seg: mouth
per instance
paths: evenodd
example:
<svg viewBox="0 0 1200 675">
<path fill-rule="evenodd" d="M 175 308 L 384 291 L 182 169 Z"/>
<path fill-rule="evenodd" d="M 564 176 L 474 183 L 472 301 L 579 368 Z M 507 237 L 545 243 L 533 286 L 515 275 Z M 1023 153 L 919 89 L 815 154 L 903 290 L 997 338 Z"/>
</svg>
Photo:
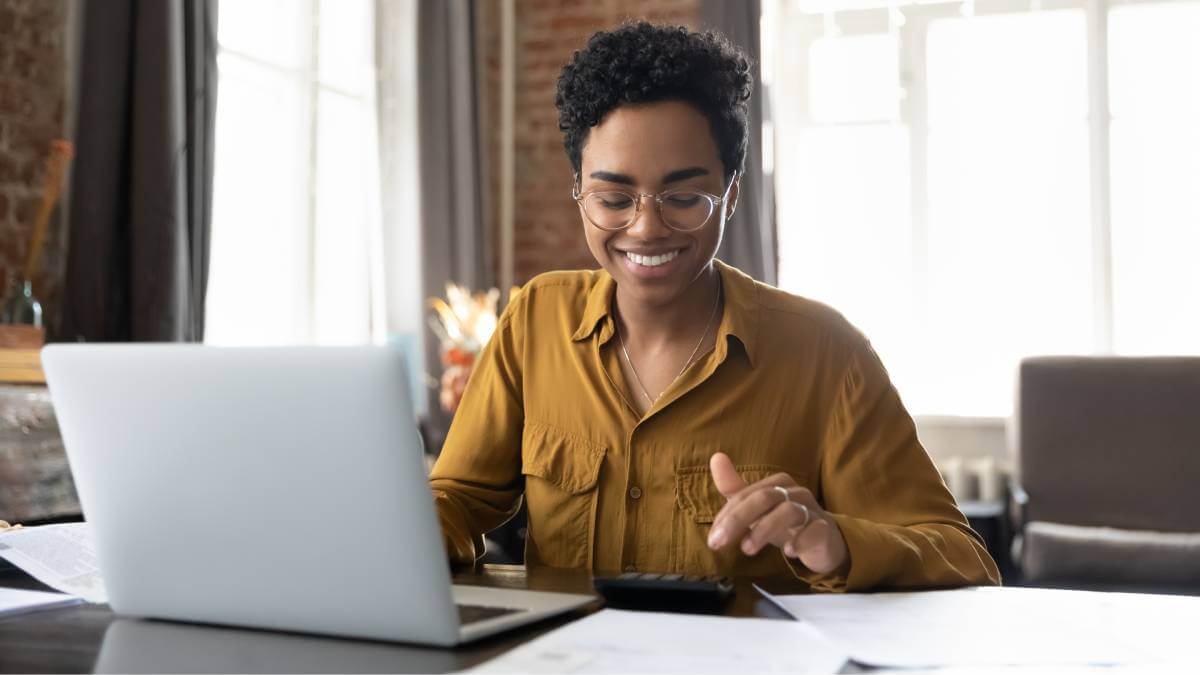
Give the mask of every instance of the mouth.
<svg viewBox="0 0 1200 675">
<path fill-rule="evenodd" d="M 675 259 L 679 254 L 682 249 L 677 249 L 657 254 L 651 255 L 638 254 L 628 251 L 625 252 L 626 259 L 637 265 L 649 268 L 654 268 L 668 263 Z"/>
<path fill-rule="evenodd" d="M 686 247 L 638 252 L 617 250 L 624 267 L 637 277 L 645 279 L 662 278 L 670 275 L 682 262 L 681 254 L 685 251 Z"/>
</svg>

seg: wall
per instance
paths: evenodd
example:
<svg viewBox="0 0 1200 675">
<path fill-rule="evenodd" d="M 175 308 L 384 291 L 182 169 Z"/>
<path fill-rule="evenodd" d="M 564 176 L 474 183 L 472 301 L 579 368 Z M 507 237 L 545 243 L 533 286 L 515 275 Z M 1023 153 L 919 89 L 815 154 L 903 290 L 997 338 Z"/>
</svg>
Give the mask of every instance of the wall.
<svg viewBox="0 0 1200 675">
<path fill-rule="evenodd" d="M 69 9 L 65 0 L 0 0 L 0 283 L 5 283 L 0 295 L 7 294 L 9 277 L 18 275 L 23 267 L 34 219 L 39 206 L 45 162 L 52 140 L 64 137 L 64 111 L 66 107 L 68 19 Z M 47 324 L 53 326 L 56 315 L 65 266 L 65 223 L 60 212 L 53 216 L 41 260 L 41 272 L 34 277 L 35 293 L 42 301 Z"/>
<path fill-rule="evenodd" d="M 554 101 L 558 71 L 594 32 L 612 27 L 630 19 L 644 18 L 649 21 L 697 27 L 700 23 L 700 0 L 516 0 L 515 64 L 514 195 L 514 282 L 523 283 L 540 272 L 557 269 L 590 268 L 597 266 L 586 247 L 577 208 L 571 197 L 571 168 L 563 149 Z M 482 63 L 486 81 L 495 85 L 497 63 Z M 485 44 L 496 44 L 493 23 L 481 26 Z M 499 98 L 488 98 L 490 109 L 496 110 Z"/>
</svg>

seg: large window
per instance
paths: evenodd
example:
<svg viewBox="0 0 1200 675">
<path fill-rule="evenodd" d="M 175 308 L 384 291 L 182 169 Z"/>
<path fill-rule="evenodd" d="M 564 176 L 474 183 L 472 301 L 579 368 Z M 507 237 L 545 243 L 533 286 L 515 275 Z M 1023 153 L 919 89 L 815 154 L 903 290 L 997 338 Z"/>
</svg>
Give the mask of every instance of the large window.
<svg viewBox="0 0 1200 675">
<path fill-rule="evenodd" d="M 1007 0 L 909 3 L 782 0 L 770 3 L 763 33 L 772 106 L 781 287 L 836 306 L 871 338 L 913 413 L 929 415 L 1004 416 L 1011 410 L 1013 376 L 1018 359 L 1033 354 L 1200 353 L 1200 268 L 1193 261 L 1200 247 L 1200 81 L 1200 1 L 1109 2 Z"/>
<path fill-rule="evenodd" d="M 218 33 L 220 74 L 216 130 L 213 221 L 205 341 L 214 344 L 360 343 L 383 340 L 386 324 L 382 277 L 379 161 L 377 137 L 374 3 L 370 0 L 237 0 L 220 4 Z"/>
</svg>

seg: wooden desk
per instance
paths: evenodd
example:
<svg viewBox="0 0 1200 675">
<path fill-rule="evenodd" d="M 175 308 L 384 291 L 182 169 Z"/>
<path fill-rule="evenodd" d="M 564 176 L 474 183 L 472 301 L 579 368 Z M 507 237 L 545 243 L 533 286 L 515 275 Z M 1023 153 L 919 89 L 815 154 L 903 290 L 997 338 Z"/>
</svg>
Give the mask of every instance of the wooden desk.
<svg viewBox="0 0 1200 675">
<path fill-rule="evenodd" d="M 382 672 L 448 672 L 471 667 L 598 608 L 599 603 L 588 608 L 501 634 L 455 649 L 446 649 L 329 638 L 295 634 L 118 618 L 107 606 L 85 605 L 0 619 L 0 672 L 50 673 L 91 672 L 98 666 L 152 672 L 334 672 L 357 673 Z M 488 565 L 479 570 L 455 575 L 455 583 L 578 593 L 592 592 L 588 573 L 568 570 L 536 569 L 528 572 L 520 566 Z M 735 598 L 726 609 L 725 615 L 787 619 L 786 615 L 761 597 L 748 582 L 739 582 Z M 41 585 L 18 571 L 0 572 L 0 586 L 46 590 Z"/>
</svg>

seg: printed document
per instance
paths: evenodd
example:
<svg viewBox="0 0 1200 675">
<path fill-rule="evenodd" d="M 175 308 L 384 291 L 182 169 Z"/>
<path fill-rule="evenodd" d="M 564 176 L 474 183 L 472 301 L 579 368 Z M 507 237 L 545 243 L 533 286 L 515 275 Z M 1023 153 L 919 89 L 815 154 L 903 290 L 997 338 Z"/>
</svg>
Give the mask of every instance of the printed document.
<svg viewBox="0 0 1200 675">
<path fill-rule="evenodd" d="M 521 645 L 471 671 L 483 673 L 692 673 L 775 672 L 800 673 L 835 673 L 846 663 L 847 655 L 806 624 L 784 620 L 724 617 L 605 609 Z"/>
<path fill-rule="evenodd" d="M 41 582 L 63 593 L 79 597 L 93 603 L 107 603 L 107 595 L 100 573 L 87 523 L 67 523 L 9 530 L 0 534 L 0 556 Z"/>
<path fill-rule="evenodd" d="M 829 595 L 767 595 L 775 603 L 800 620 L 809 623 L 848 652 L 852 660 L 868 666 L 917 668 L 940 667 L 1119 665 L 1179 662 L 1194 637 L 1188 637 L 1200 623 L 1200 598 L 1173 596 L 1018 588 L 985 587 L 942 591 Z"/>
</svg>

